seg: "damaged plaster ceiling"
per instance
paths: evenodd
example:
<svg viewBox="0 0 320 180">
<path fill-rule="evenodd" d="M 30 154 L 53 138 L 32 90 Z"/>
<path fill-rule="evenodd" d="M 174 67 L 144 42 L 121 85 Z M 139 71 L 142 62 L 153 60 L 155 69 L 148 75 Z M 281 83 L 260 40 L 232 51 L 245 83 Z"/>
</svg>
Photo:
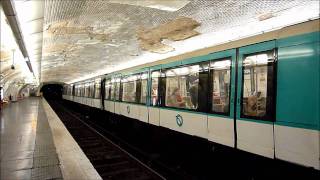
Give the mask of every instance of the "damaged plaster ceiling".
<svg viewBox="0 0 320 180">
<path fill-rule="evenodd" d="M 160 0 L 146 1 L 138 0 L 134 1 L 122 0 L 96 0 L 66 1 L 45 0 L 43 43 L 41 66 L 41 81 L 46 82 L 50 81 L 71 82 L 98 75 L 158 60 L 225 42 L 252 35 L 273 29 L 317 18 L 319 13 L 319 0 L 287 0 L 283 1 L 269 0 L 258 1 L 250 0 L 188 0 Z"/>
</svg>

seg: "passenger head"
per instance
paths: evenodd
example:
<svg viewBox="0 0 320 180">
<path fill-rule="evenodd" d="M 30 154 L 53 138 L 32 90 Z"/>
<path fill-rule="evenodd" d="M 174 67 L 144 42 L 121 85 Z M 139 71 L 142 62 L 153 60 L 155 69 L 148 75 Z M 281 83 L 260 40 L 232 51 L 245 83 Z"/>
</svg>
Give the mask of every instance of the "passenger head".
<svg viewBox="0 0 320 180">
<path fill-rule="evenodd" d="M 172 93 L 172 95 L 177 95 L 175 96 L 180 95 L 180 93 L 179 88 L 175 88 Z"/>
</svg>

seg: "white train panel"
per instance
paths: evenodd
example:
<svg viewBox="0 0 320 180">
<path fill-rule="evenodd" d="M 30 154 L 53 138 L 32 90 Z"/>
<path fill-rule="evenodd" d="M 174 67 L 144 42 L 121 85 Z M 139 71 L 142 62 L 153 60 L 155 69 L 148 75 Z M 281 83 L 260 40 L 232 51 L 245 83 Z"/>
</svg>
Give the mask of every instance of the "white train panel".
<svg viewBox="0 0 320 180">
<path fill-rule="evenodd" d="M 114 102 L 112 101 L 106 100 L 104 101 L 105 109 L 106 111 L 114 113 Z"/>
<path fill-rule="evenodd" d="M 228 146 L 233 147 L 234 147 L 234 123 L 233 119 L 220 117 L 216 116 L 208 116 L 208 140 L 211 141 Z"/>
<path fill-rule="evenodd" d="M 81 99 L 81 103 L 84 105 L 86 105 L 86 100 L 87 98 L 86 97 L 82 97 Z"/>
<path fill-rule="evenodd" d="M 139 110 L 139 120 L 144 122 L 148 123 L 148 107 L 144 105 L 140 105 L 138 106 Z"/>
<path fill-rule="evenodd" d="M 92 104 L 93 107 L 100 109 L 101 107 L 100 99 L 93 99 Z"/>
<path fill-rule="evenodd" d="M 160 124 L 160 108 L 152 107 L 150 107 L 148 108 L 149 112 L 149 123 L 154 125 L 159 126 Z"/>
<path fill-rule="evenodd" d="M 86 105 L 91 107 L 92 105 L 91 100 L 92 102 L 92 98 L 86 98 Z"/>
<path fill-rule="evenodd" d="M 193 135 L 204 138 L 207 138 L 207 115 L 189 112 L 181 112 L 173 110 L 164 109 L 160 109 L 160 126 L 166 127 L 170 129 L 188 134 Z"/>
<path fill-rule="evenodd" d="M 134 104 L 124 103 L 120 103 L 120 109 L 121 115 L 131 118 L 136 119 L 140 118 L 139 117 L 139 106 Z"/>
<path fill-rule="evenodd" d="M 316 130 L 312 130 L 283 126 L 275 125 L 275 150 L 276 158 L 284 160 L 295 163 L 301 164 L 309 167 L 313 167 L 320 170 L 320 132 Z"/>
<path fill-rule="evenodd" d="M 115 111 L 114 110 L 115 114 L 121 114 L 120 111 L 120 102 L 115 102 L 115 107 L 114 105 Z"/>
<path fill-rule="evenodd" d="M 274 150 L 273 129 L 273 124 L 259 123 L 249 121 L 237 120 L 237 147 L 242 150 L 256 154 L 271 158 L 274 158 Z"/>
</svg>

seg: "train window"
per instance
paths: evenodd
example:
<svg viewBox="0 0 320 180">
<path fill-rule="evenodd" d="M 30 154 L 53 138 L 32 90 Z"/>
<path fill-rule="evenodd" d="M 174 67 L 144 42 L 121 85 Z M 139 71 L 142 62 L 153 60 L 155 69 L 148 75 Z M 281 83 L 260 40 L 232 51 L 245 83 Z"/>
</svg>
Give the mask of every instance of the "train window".
<svg viewBox="0 0 320 180">
<path fill-rule="evenodd" d="M 147 84 L 148 86 L 148 73 L 146 72 L 147 73 L 143 73 L 141 76 L 141 92 L 140 99 L 140 103 L 145 104 L 146 104 L 147 98 L 147 89 L 148 91 L 147 87 L 148 88 Z"/>
<path fill-rule="evenodd" d="M 96 86 L 95 88 L 95 82 L 91 82 L 90 87 L 90 97 L 93 98 L 95 97 L 95 90 Z"/>
<path fill-rule="evenodd" d="M 84 97 L 84 84 L 80 84 L 82 85 L 79 85 L 80 95 L 80 97 Z"/>
<path fill-rule="evenodd" d="M 75 96 L 79 96 L 78 93 L 78 87 L 79 86 L 75 85 Z"/>
<path fill-rule="evenodd" d="M 112 84 L 110 80 L 107 80 L 105 84 L 105 99 L 110 100 L 114 100 L 112 99 L 111 98 L 111 90 Z"/>
<path fill-rule="evenodd" d="M 134 75 L 126 77 L 125 77 L 121 80 L 122 88 L 122 101 L 127 102 L 136 102 L 136 98 L 137 82 L 138 78 L 139 80 L 139 75 Z"/>
<path fill-rule="evenodd" d="M 68 95 L 70 95 L 71 97 L 72 93 L 73 87 L 71 84 L 69 87 L 68 85 Z"/>
<path fill-rule="evenodd" d="M 231 60 L 220 60 L 218 61 L 214 61 L 210 62 L 210 68 L 212 87 L 212 102 L 211 111 L 215 113 L 226 114 L 230 113 L 229 112 L 230 90 L 230 82 Z"/>
<path fill-rule="evenodd" d="M 152 106 L 156 106 L 158 102 L 158 91 L 159 81 L 160 75 L 160 71 L 155 71 L 151 73 L 151 104 Z"/>
<path fill-rule="evenodd" d="M 114 87 L 114 92 L 115 90 L 114 95 L 115 97 L 113 98 L 117 101 L 120 101 L 120 84 L 121 86 L 120 81 L 121 81 L 120 78 L 116 78 L 115 80 Z"/>
<path fill-rule="evenodd" d="M 74 85 L 72 83 L 71 88 L 71 96 L 75 95 L 74 94 Z"/>
<path fill-rule="evenodd" d="M 79 84 L 79 96 L 82 97 L 83 97 L 84 93 L 83 88 L 83 84 Z"/>
<path fill-rule="evenodd" d="M 169 107 L 173 107 L 189 109 L 197 109 L 198 105 L 198 98 L 199 78 L 199 74 L 200 66 L 198 65 L 194 65 L 192 66 L 183 67 L 172 69 L 168 69 L 170 70 L 165 71 L 166 79 L 166 92 L 165 105 Z"/>
<path fill-rule="evenodd" d="M 89 90 L 88 97 L 91 97 L 89 98 L 93 97 L 93 93 L 94 87 L 93 88 L 94 84 L 95 83 L 90 82 L 89 85 Z"/>
<path fill-rule="evenodd" d="M 77 94 L 78 92 L 77 96 L 80 97 L 81 97 L 81 86 L 79 85 L 77 85 Z"/>
<path fill-rule="evenodd" d="M 84 88 L 84 97 L 89 97 L 89 87 L 90 89 L 89 83 L 85 83 Z"/>
<path fill-rule="evenodd" d="M 242 108 L 241 113 L 242 117 L 252 117 L 256 119 L 265 119 L 269 118 L 272 114 L 274 101 L 273 99 L 274 89 L 273 90 L 274 74 L 273 76 L 274 70 L 275 58 L 274 51 L 268 51 L 262 53 L 251 55 L 244 56 L 243 65 L 243 74 L 242 103 Z"/>
<path fill-rule="evenodd" d="M 100 85 L 101 87 L 100 83 L 100 79 L 97 79 L 95 82 L 95 91 L 94 98 L 100 98 L 100 92 L 101 88 Z"/>
</svg>

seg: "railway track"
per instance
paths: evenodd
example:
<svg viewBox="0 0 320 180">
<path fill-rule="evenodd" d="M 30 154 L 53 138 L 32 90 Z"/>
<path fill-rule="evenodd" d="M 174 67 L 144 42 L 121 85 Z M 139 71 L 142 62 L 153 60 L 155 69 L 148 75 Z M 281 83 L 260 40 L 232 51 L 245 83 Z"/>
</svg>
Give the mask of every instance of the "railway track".
<svg viewBox="0 0 320 180">
<path fill-rule="evenodd" d="M 188 139 L 181 140 L 182 136 L 179 136 L 179 140 L 166 137 L 175 137 L 173 136 L 165 136 L 165 141 L 159 140 L 154 143 L 152 137 L 150 142 L 148 138 L 150 134 L 147 133 L 136 137 L 134 133 L 130 132 L 131 125 L 122 127 L 120 131 L 111 124 L 104 124 L 99 115 L 95 118 L 93 112 L 85 107 L 73 106 L 64 101 L 51 101 L 50 104 L 55 111 L 74 137 L 100 175 L 105 179 L 196 179 L 202 180 L 209 179 L 215 179 L 218 177 L 231 177 L 235 176 L 239 179 L 266 179 L 266 177 L 273 179 L 280 176 L 291 178 L 297 177 L 302 179 L 318 179 L 319 172 L 308 168 L 299 166 L 279 160 L 272 160 L 242 152 L 219 147 L 212 150 L 207 145 L 201 142 Z M 117 151 L 110 147 L 110 143 L 118 149 Z M 90 132 L 83 132 L 85 128 L 90 129 Z M 106 145 L 103 144 L 101 138 L 106 141 Z M 226 170 L 233 173 L 225 173 Z M 126 154 L 121 156 L 121 152 Z M 99 137 L 96 137 L 97 133 Z"/>
<path fill-rule="evenodd" d="M 62 105 L 56 101 L 50 101 L 51 106 L 57 114 L 66 127 L 82 149 L 97 171 L 103 179 L 119 179 L 124 180 L 128 179 L 147 180 L 155 179 L 156 180 L 165 179 L 164 177 L 149 167 L 139 160 L 122 148 L 110 140 L 102 134 L 89 124 L 80 118 L 69 111 Z"/>
</svg>

